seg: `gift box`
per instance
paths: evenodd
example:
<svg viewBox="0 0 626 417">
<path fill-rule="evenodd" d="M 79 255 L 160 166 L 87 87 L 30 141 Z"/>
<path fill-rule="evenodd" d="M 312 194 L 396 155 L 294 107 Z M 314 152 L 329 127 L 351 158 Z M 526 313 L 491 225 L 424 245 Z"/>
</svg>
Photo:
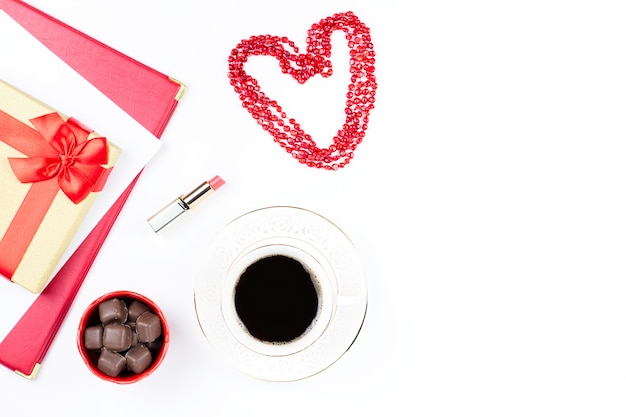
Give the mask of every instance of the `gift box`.
<svg viewBox="0 0 626 417">
<path fill-rule="evenodd" d="M 0 80 L 0 275 L 35 293 L 41 292 L 57 267 L 60 260 L 98 194 L 103 188 L 114 164 L 121 152 L 120 148 L 83 125 L 76 119 L 68 117 L 26 93 Z"/>
</svg>

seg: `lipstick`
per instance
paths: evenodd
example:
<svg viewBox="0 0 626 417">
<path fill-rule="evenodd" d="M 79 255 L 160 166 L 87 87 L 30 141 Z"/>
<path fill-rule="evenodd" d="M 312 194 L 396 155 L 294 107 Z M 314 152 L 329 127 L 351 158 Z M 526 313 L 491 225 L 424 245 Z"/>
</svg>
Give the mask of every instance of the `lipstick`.
<svg viewBox="0 0 626 417">
<path fill-rule="evenodd" d="M 219 189 L 225 182 L 221 177 L 215 176 L 210 180 L 202 183 L 189 193 L 179 197 L 150 217 L 147 221 L 156 234 L 180 216 L 188 211 L 193 207 Z"/>
</svg>

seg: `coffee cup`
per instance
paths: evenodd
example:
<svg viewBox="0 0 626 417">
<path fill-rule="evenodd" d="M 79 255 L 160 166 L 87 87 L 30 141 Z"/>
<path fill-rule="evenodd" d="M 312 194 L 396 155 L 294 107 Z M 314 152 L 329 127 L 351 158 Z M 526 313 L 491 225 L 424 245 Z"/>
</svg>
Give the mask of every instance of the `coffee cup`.
<svg viewBox="0 0 626 417">
<path fill-rule="evenodd" d="M 318 252 L 314 247 L 296 239 L 276 238 L 257 242 L 239 255 L 228 270 L 228 275 L 222 296 L 222 309 L 227 327 L 239 342 L 251 350 L 265 355 L 278 356 L 290 355 L 302 350 L 316 341 L 326 330 L 333 314 L 336 290 L 332 267 Z"/>
<path fill-rule="evenodd" d="M 367 289 L 364 272 L 358 255 L 352 243 L 343 231 L 323 217 L 310 211 L 294 207 L 277 206 L 260 209 L 244 214 L 226 225 L 210 243 L 199 264 L 194 286 L 194 303 L 199 324 L 207 340 L 238 369 L 257 378 L 274 381 L 290 381 L 305 378 L 321 372 L 336 361 L 351 347 L 361 328 L 367 309 Z"/>
</svg>

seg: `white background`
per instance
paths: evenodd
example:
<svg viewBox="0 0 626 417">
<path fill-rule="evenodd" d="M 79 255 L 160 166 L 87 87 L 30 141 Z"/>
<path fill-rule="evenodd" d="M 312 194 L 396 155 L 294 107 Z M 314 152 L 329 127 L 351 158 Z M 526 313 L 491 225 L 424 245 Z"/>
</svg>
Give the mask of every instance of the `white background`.
<svg viewBox="0 0 626 417">
<path fill-rule="evenodd" d="M 396 414 L 418 416 L 622 416 L 626 414 L 625 208 L 626 104 L 626 9 L 620 1 L 331 1 L 253 1 L 211 2 L 146 0 L 36 0 L 32 4 L 125 53 L 185 83 L 189 87 L 162 138 L 164 145 L 145 171 L 97 259 L 34 381 L 25 380 L 7 370 L 0 372 L 1 415 L 165 415 L 352 416 Z M 231 219 L 250 210 L 276 204 L 301 206 L 327 216 L 349 235 L 361 255 L 368 275 L 369 308 L 362 332 L 346 355 L 323 373 L 296 383 L 262 382 L 240 373 L 222 360 L 202 336 L 193 308 L 193 275 L 207 242 Z M 366 137 L 348 168 L 329 173 L 300 165 L 276 145 L 241 106 L 227 79 L 227 56 L 239 40 L 258 34 L 284 35 L 303 46 L 307 28 L 323 17 L 351 9 L 370 27 L 376 52 L 377 100 Z M 152 376 L 130 387 L 100 381 L 85 368 L 76 350 L 75 333 L 81 311 L 96 297 L 119 288 L 138 291 L 157 302 L 166 313 L 171 329 L 171 345 L 164 363 Z M 275 87 L 293 114 L 322 143 L 340 124 L 345 83 L 314 79 L 316 88 L 295 86 L 280 90 L 283 79 L 270 63 L 258 62 L 254 73 L 268 92 Z M 228 184 L 160 237 L 154 236 L 144 220 L 164 203 L 218 173 Z M 2 335 L 6 334 L 35 298 L 8 283 L 2 291 Z"/>
</svg>

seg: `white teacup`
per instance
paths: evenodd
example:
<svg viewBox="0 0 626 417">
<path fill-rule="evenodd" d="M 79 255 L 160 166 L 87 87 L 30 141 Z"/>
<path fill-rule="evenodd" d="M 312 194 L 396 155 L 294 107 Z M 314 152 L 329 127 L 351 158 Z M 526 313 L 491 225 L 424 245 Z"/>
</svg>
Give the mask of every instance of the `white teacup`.
<svg viewBox="0 0 626 417">
<path fill-rule="evenodd" d="M 336 285 L 332 268 L 315 248 L 304 242 L 296 239 L 277 238 L 263 240 L 244 250 L 233 262 L 227 273 L 227 277 L 222 298 L 222 311 L 227 327 L 241 344 L 260 354 L 274 356 L 285 356 L 300 351 L 314 343 L 324 332 L 327 328 L 333 315 L 335 301 Z M 283 256 L 298 261 L 308 273 L 317 294 L 317 311 L 310 324 L 305 328 L 299 336 L 287 341 L 280 341 L 262 340 L 252 335 L 243 319 L 238 314 L 235 299 L 238 284 L 245 271 L 252 265 L 261 260 L 273 256 Z M 263 326 L 272 326 L 272 322 L 267 322 Z M 300 297 L 297 293 L 292 297 Z"/>
<path fill-rule="evenodd" d="M 211 242 L 200 263 L 194 286 L 194 302 L 199 323 L 206 338 L 230 362 L 245 373 L 264 380 L 277 381 L 292 381 L 308 377 L 320 372 L 335 362 L 351 347 L 360 331 L 367 309 L 367 288 L 364 271 L 355 247 L 342 230 L 322 216 L 302 208 L 283 206 L 273 206 L 252 211 L 235 219 L 222 229 Z M 280 280 L 264 280 L 264 276 L 283 267 L 272 263 L 281 256 L 295 262 L 296 268 L 283 275 L 279 274 Z M 298 295 L 299 289 L 290 289 L 294 282 L 301 282 L 305 295 Z M 307 301 L 305 309 L 300 304 L 284 305 L 295 299 Z M 284 317 L 297 318 L 296 325 L 281 322 Z M 258 323 L 272 328 L 272 332 L 258 331 Z M 248 281 L 255 284 L 265 281 L 261 287 L 246 288 Z M 251 295 L 250 304 L 242 298 L 242 294 Z M 260 274 L 255 270 L 261 263 L 265 269 Z M 269 300 L 268 309 L 257 301 Z M 253 305 L 255 310 L 241 309 L 244 305 Z M 279 289 L 266 291 L 269 287 Z"/>
</svg>

